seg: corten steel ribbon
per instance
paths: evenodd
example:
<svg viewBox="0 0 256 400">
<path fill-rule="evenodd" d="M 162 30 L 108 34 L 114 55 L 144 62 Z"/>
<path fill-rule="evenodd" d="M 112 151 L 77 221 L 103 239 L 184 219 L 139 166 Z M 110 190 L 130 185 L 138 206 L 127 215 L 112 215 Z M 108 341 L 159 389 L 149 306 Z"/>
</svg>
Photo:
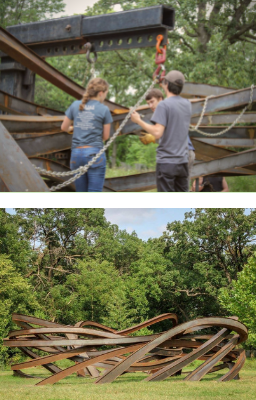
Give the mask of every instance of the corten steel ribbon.
<svg viewBox="0 0 256 400">
<path fill-rule="evenodd" d="M 186 372 L 184 380 L 189 381 L 201 380 L 206 374 L 229 369 L 218 381 L 228 381 L 232 379 L 236 379 L 245 361 L 245 351 L 241 349 L 236 349 L 236 345 L 244 342 L 247 338 L 247 328 L 235 318 L 229 318 L 215 317 L 201 318 L 178 325 L 176 314 L 167 313 L 158 316 L 135 326 L 119 331 L 93 321 L 81 321 L 73 326 L 60 324 L 24 315 L 14 314 L 12 318 L 21 329 L 10 333 L 8 338 L 4 339 L 4 345 L 18 348 L 32 360 L 26 361 L 12 366 L 12 370 L 21 376 L 30 377 L 20 370 L 38 366 L 45 368 L 53 374 L 36 384 L 42 385 L 55 383 L 73 373 L 83 376 L 89 375 L 98 378 L 95 383 L 109 383 L 124 373 L 138 371 L 147 373 L 146 381 L 156 381 L 163 380 L 182 371 L 186 367 L 196 360 L 203 361 L 194 371 Z M 172 321 L 172 327 L 167 331 L 151 335 L 130 336 L 130 334 L 167 319 Z M 62 370 L 52 363 L 65 359 L 69 359 L 74 362 L 73 366 Z M 46 353 L 44 356 L 39 356 L 35 353 L 38 349 Z M 102 346 L 108 346 L 107 350 L 102 350 Z"/>
</svg>

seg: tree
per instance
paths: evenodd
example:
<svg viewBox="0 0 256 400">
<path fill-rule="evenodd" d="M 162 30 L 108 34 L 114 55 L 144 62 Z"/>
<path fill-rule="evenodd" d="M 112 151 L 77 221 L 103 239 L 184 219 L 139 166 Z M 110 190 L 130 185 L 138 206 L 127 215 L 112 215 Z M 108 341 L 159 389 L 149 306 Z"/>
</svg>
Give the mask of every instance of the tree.
<svg viewBox="0 0 256 400">
<path fill-rule="evenodd" d="M 86 9 L 88 13 L 103 13 L 111 9 L 118 4 L 124 10 L 163 4 L 175 8 L 175 29 L 169 33 L 170 44 L 168 47 L 166 69 L 179 69 L 184 72 L 187 80 L 196 82 L 230 86 L 235 88 L 239 88 L 251 85 L 254 79 L 254 69 L 256 53 L 256 26 L 255 17 L 256 5 L 254 1 L 248 0 L 243 1 L 235 0 L 224 2 L 217 0 L 156 1 L 156 0 L 134 2 L 130 0 L 119 1 L 111 0 L 100 0 L 91 8 Z M 135 59 L 132 68 L 136 68 L 138 84 L 133 79 L 134 87 L 139 90 L 139 83 L 148 81 L 148 71 L 153 69 L 153 51 L 149 50 L 137 51 Z M 133 72 L 127 65 L 130 52 L 120 53 L 119 62 L 122 67 L 121 79 L 127 80 Z M 103 65 L 107 71 L 111 70 L 107 62 Z M 241 66 L 244 71 L 241 75 Z M 114 64 L 115 59 L 111 59 Z"/>
<path fill-rule="evenodd" d="M 104 217 L 104 209 L 42 209 L 32 208 L 30 209 L 16 209 L 17 215 L 19 219 L 20 232 L 25 240 L 30 240 L 35 256 L 33 268 L 27 271 L 28 275 L 34 282 L 35 287 L 41 286 L 44 287 L 52 286 L 56 283 L 55 280 L 60 283 L 65 281 L 65 274 L 73 272 L 74 265 L 79 258 L 85 258 L 89 257 L 100 233 L 101 227 L 106 227 L 109 225 Z"/>
<path fill-rule="evenodd" d="M 98 274 L 101 268 L 105 268 L 106 272 L 114 269 L 117 277 L 129 272 L 131 264 L 139 258 L 139 253 L 142 243 L 135 233 L 129 234 L 125 231 L 119 230 L 117 226 L 109 223 L 104 216 L 104 209 L 35 209 L 17 209 L 16 217 L 19 221 L 20 233 L 25 240 L 29 240 L 33 249 L 33 261 L 25 271 L 26 276 L 43 307 L 45 313 L 51 319 L 56 319 L 60 322 L 69 323 L 77 318 L 90 318 L 98 316 L 103 319 L 103 304 L 108 305 L 102 299 L 99 304 L 100 310 L 89 315 L 86 308 L 82 309 L 77 306 L 76 299 L 81 296 L 80 287 L 73 282 L 82 280 L 85 274 L 90 275 L 90 268 L 81 266 L 94 265 L 93 274 Z M 94 286 L 84 283 L 88 297 L 88 305 L 92 294 L 96 300 L 100 298 L 93 294 Z M 120 296 L 113 294 L 116 299 L 114 303 L 125 308 L 125 300 L 122 293 Z M 109 306 L 113 315 L 114 304 L 110 302 Z M 122 285 L 118 285 L 120 294 Z M 101 279 L 95 276 L 94 280 Z M 94 305 L 94 311 L 98 306 Z M 107 314 L 107 307 L 104 312 Z M 106 289 L 102 288 L 101 292 Z"/>
<path fill-rule="evenodd" d="M 11 355 L 14 352 L 3 346 L 2 341 L 4 337 L 7 337 L 10 330 L 14 330 L 14 325 L 12 321 L 12 313 L 18 313 L 38 316 L 42 316 L 40 304 L 37 302 L 35 294 L 27 281 L 14 267 L 10 259 L 1 253 L 0 258 L 0 299 L 1 303 L 0 316 L 0 363 L 6 361 L 7 354 Z"/>
<path fill-rule="evenodd" d="M 64 11 L 65 7 L 65 4 L 63 0 L 1 0 L 0 7 L 0 26 L 4 28 L 7 26 L 10 26 L 25 23 L 33 22 L 52 17 L 53 14 L 59 12 Z"/>
<path fill-rule="evenodd" d="M 52 289 L 59 292 L 58 298 L 54 293 L 55 304 L 51 312 L 60 313 L 62 322 L 69 324 L 82 320 L 90 320 L 106 324 L 115 328 L 120 328 L 120 321 L 124 322 L 127 316 L 124 304 L 125 303 L 124 292 L 124 285 L 117 269 L 112 264 L 107 261 L 79 261 L 77 264 L 76 273 L 70 274 L 67 278 L 66 286 L 56 286 Z M 116 309 L 117 303 L 120 309 Z M 113 308 L 116 310 L 113 315 Z"/>
<path fill-rule="evenodd" d="M 0 209 L 0 254 L 7 255 L 12 262 L 15 269 L 20 272 L 25 272 L 30 265 L 32 254 L 32 252 L 29 241 L 22 236 L 19 230 L 19 223 L 17 217 L 9 214 L 3 209 Z"/>
<path fill-rule="evenodd" d="M 220 288 L 230 286 L 233 280 L 237 279 L 238 273 L 242 271 L 248 260 L 255 250 L 256 218 L 256 211 L 252 209 L 249 215 L 245 215 L 244 209 L 213 209 L 197 209 L 193 212 L 187 213 L 183 222 L 175 221 L 167 225 L 167 231 L 159 240 L 165 242 L 165 256 L 168 262 L 163 282 L 163 298 L 171 307 L 175 306 L 184 320 L 200 316 L 225 315 L 225 311 L 218 300 L 218 292 Z"/>
<path fill-rule="evenodd" d="M 219 299 L 222 305 L 227 309 L 231 316 L 234 315 L 238 316 L 239 320 L 245 324 L 248 327 L 249 331 L 248 341 L 246 342 L 246 346 L 251 346 L 256 349 L 256 251 L 250 258 L 242 271 L 238 273 L 238 279 L 232 281 L 231 287 L 220 289 Z"/>
</svg>

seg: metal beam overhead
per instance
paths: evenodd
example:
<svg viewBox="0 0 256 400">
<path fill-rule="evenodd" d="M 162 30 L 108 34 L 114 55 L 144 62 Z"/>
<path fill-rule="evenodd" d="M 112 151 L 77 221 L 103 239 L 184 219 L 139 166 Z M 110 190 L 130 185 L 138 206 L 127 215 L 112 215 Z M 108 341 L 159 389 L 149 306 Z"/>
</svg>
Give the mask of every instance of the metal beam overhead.
<svg viewBox="0 0 256 400">
<path fill-rule="evenodd" d="M 51 66 L 26 46 L 21 43 L 13 36 L 2 28 L 0 28 L 0 49 L 1 49 L 14 59 L 19 62 L 30 70 L 39 75 L 45 79 L 65 92 L 78 99 L 81 99 L 84 93 L 85 89 L 81 86 L 77 84 L 72 80 Z M 105 103 L 111 110 L 116 109 L 127 109 L 124 107 L 120 106 L 117 104 L 109 101 L 105 101 Z"/>
<path fill-rule="evenodd" d="M 157 6 L 93 16 L 86 16 L 80 15 L 25 24 L 8 27 L 7 30 L 19 40 L 25 44 L 29 45 L 36 53 L 42 57 L 47 57 L 72 54 L 72 55 L 85 53 L 83 46 L 86 42 L 91 42 L 95 51 L 105 51 L 121 49 L 126 49 L 155 46 L 157 34 L 163 34 L 164 38 L 164 44 L 166 44 L 168 31 L 174 28 L 175 11 L 170 7 L 162 5 Z"/>
</svg>

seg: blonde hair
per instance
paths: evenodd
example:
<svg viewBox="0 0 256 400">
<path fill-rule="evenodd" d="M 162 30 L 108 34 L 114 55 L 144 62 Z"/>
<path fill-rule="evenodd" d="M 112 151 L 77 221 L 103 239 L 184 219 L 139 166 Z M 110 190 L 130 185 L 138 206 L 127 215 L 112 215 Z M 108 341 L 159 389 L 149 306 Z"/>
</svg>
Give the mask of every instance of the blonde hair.
<svg viewBox="0 0 256 400">
<path fill-rule="evenodd" d="M 107 91 L 109 86 L 107 82 L 103 79 L 99 78 L 95 78 L 91 80 L 90 80 L 86 88 L 86 92 L 84 94 L 82 99 L 82 103 L 80 104 L 79 109 L 80 110 L 82 111 L 84 109 L 84 105 L 92 98 L 97 96 L 100 91 L 105 92 Z"/>
</svg>

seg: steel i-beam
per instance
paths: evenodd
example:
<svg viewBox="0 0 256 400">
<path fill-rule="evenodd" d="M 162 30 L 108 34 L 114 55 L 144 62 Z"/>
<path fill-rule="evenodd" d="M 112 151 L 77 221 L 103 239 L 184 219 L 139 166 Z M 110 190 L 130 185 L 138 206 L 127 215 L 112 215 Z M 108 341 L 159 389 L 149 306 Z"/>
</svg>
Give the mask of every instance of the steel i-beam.
<svg viewBox="0 0 256 400">
<path fill-rule="evenodd" d="M 0 179 L 5 187 L 5 191 L 36 192 L 45 192 L 50 191 L 46 185 L 16 142 L 0 121 L 0 135 L 1 139 L 0 154 Z"/>
<path fill-rule="evenodd" d="M 175 13 L 173 9 L 167 6 L 157 5 L 157 6 L 93 16 L 86 16 L 80 15 L 8 27 L 7 30 L 20 41 L 29 46 L 40 56 L 45 57 L 80 54 L 86 52 L 82 45 L 87 42 L 91 42 L 95 51 L 104 51 L 148 47 L 156 46 L 156 36 L 163 33 L 164 39 L 164 44 L 166 44 L 168 30 L 174 29 L 174 21 Z"/>
</svg>

